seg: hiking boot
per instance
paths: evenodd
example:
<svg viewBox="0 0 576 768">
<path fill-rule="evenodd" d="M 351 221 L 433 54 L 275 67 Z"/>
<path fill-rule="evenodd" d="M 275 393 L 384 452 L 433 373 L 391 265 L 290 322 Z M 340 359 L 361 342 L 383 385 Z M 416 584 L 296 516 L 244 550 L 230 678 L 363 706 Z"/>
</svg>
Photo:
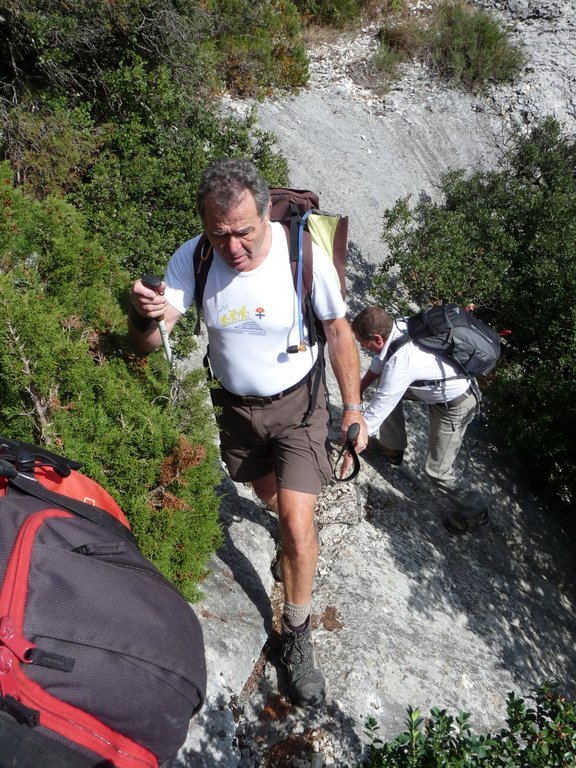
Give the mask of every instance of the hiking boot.
<svg viewBox="0 0 576 768">
<path fill-rule="evenodd" d="M 367 451 L 377 453 L 385 457 L 388 462 L 394 466 L 398 466 L 402 464 L 404 452 L 403 450 L 398 450 L 387 448 L 375 437 L 369 437 L 366 449 Z"/>
<path fill-rule="evenodd" d="M 315 663 L 313 643 L 309 616 L 306 623 L 304 632 L 296 633 L 283 621 L 281 638 L 282 650 L 281 660 L 287 668 L 291 698 L 294 704 L 302 706 L 312 706 L 321 704 L 325 697 L 325 679 Z"/>
<path fill-rule="evenodd" d="M 465 533 L 475 528 L 487 524 L 489 517 L 488 509 L 486 509 L 474 515 L 470 516 L 464 516 L 457 512 L 449 514 L 443 521 L 444 526 L 450 533 L 457 534 Z"/>
</svg>

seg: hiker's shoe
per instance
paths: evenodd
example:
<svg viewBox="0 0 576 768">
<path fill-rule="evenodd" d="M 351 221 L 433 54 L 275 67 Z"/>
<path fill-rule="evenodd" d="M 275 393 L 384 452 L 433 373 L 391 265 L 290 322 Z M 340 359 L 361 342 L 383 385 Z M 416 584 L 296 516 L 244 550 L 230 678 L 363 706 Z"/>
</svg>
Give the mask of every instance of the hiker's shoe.
<svg viewBox="0 0 576 768">
<path fill-rule="evenodd" d="M 470 516 L 464 516 L 457 512 L 449 514 L 443 521 L 444 526 L 450 533 L 457 534 L 465 533 L 473 529 L 481 526 L 487 524 L 489 517 L 488 509 L 486 509 L 474 515 Z"/>
<path fill-rule="evenodd" d="M 295 632 L 283 621 L 281 638 L 282 650 L 281 658 L 287 669 L 288 674 L 291 698 L 294 704 L 302 706 L 312 706 L 321 704 L 325 697 L 325 679 L 315 663 L 313 643 L 309 616 L 307 620 L 305 630 L 299 633 Z"/>
<path fill-rule="evenodd" d="M 404 452 L 403 450 L 397 450 L 388 448 L 380 443 L 377 437 L 369 437 L 366 450 L 370 452 L 378 453 L 386 458 L 389 463 L 395 466 L 398 466 L 402 464 Z"/>
</svg>

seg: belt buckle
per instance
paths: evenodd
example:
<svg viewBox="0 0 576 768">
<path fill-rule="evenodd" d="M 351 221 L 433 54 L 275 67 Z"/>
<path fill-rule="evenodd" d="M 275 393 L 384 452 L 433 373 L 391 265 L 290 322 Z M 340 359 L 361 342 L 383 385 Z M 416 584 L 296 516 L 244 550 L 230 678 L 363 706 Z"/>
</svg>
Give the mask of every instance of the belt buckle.
<svg viewBox="0 0 576 768">
<path fill-rule="evenodd" d="M 264 398 L 257 396 L 247 396 L 242 398 L 242 399 L 246 405 L 253 406 L 263 405 Z"/>
<path fill-rule="evenodd" d="M 272 403 L 275 398 L 271 396 L 250 396 L 243 398 L 247 405 L 254 406 L 263 406 Z"/>
</svg>

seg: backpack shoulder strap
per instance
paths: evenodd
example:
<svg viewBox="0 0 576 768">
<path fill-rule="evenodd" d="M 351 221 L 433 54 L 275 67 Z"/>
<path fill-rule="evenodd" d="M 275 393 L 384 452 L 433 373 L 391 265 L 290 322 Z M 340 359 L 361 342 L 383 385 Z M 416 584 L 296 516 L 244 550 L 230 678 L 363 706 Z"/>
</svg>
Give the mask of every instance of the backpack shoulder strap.
<svg viewBox="0 0 576 768">
<path fill-rule="evenodd" d="M 403 333 L 403 334 L 390 343 L 389 347 L 386 354 L 385 361 L 386 362 L 403 346 L 410 341 L 410 337 L 408 333 Z"/>
<path fill-rule="evenodd" d="M 32 496 L 48 503 L 65 509 L 85 519 L 111 530 L 128 543 L 137 546 L 136 540 L 132 531 L 106 511 L 102 509 L 50 490 L 45 487 L 38 481 L 15 471 L 9 475 L 9 485 L 15 488 L 22 493 Z"/>
<path fill-rule="evenodd" d="M 302 262 L 302 311 L 307 323 L 310 345 L 318 344 L 318 356 L 310 387 L 308 408 L 302 419 L 301 425 L 306 425 L 316 405 L 321 380 L 326 384 L 325 377 L 324 352 L 322 340 L 318 336 L 311 298 L 313 282 L 313 258 L 312 239 L 310 233 L 304 228 L 303 233 Z M 298 292 L 298 248 L 299 230 L 301 226 L 301 217 L 296 206 L 292 213 L 290 225 L 283 225 L 288 242 L 290 265 L 293 277 L 295 291 Z M 325 391 L 328 403 L 328 390 L 326 386 Z"/>
<path fill-rule="evenodd" d="M 310 343 L 313 347 L 316 342 L 317 338 L 311 301 L 311 295 L 313 284 L 313 258 L 312 239 L 310 233 L 304 228 L 303 233 L 303 254 L 302 277 L 303 288 L 302 299 L 302 310 L 307 321 Z M 298 244 L 299 230 L 301 217 L 296 209 L 289 225 L 283 224 L 288 243 L 290 265 L 293 277 L 295 290 L 298 291 Z"/>
<path fill-rule="evenodd" d="M 194 330 L 195 335 L 200 334 L 200 321 L 202 310 L 202 306 L 203 296 L 208 274 L 213 258 L 213 248 L 204 232 L 200 238 L 193 255 L 193 271 L 195 283 L 195 288 L 194 295 L 196 311 L 196 322 Z"/>
<path fill-rule="evenodd" d="M 302 274 L 303 288 L 303 299 L 308 325 L 310 344 L 313 345 L 318 342 L 318 335 L 316 329 L 316 320 L 313 311 L 311 294 L 313 286 L 313 260 L 312 239 L 309 233 L 305 230 L 303 245 L 303 270 Z"/>
</svg>

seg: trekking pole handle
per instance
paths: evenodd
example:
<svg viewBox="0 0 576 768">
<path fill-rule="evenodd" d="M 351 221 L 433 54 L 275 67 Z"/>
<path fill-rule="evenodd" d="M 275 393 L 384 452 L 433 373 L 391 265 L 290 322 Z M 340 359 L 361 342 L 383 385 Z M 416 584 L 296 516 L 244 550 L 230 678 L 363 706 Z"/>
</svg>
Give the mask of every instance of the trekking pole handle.
<svg viewBox="0 0 576 768">
<path fill-rule="evenodd" d="M 141 279 L 142 284 L 146 287 L 154 291 L 159 294 L 164 293 L 159 290 L 162 282 L 162 280 L 159 276 L 152 274 L 145 274 Z"/>
<path fill-rule="evenodd" d="M 354 442 L 358 436 L 360 431 L 360 425 L 356 422 L 351 424 L 347 431 L 346 441 L 342 447 L 333 469 L 333 480 L 340 482 L 346 482 L 354 479 L 358 474 L 360 470 L 360 462 L 354 447 Z M 349 476 L 345 478 L 341 478 L 336 470 L 340 460 L 347 450 L 351 455 L 353 460 L 353 469 Z"/>
<path fill-rule="evenodd" d="M 163 315 L 162 314 L 157 320 L 167 361 L 170 364 L 172 360 L 172 354 L 168 334 Z M 152 274 L 146 274 L 141 279 L 142 284 L 146 287 L 163 296 L 163 291 L 160 291 L 162 280 L 159 276 Z"/>
<path fill-rule="evenodd" d="M 360 424 L 357 422 L 353 422 L 355 423 L 351 424 L 347 431 L 347 437 L 346 439 L 347 443 L 351 443 L 353 445 L 359 434 L 360 430 Z"/>
</svg>

